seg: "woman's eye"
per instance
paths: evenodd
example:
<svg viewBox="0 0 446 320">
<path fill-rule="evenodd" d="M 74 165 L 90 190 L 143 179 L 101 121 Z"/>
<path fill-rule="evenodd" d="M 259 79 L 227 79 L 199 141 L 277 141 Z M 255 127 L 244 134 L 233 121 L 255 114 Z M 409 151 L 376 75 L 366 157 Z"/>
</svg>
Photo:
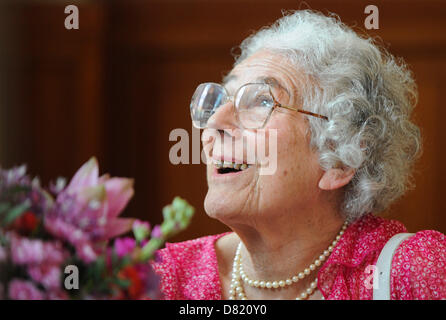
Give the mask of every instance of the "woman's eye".
<svg viewBox="0 0 446 320">
<path fill-rule="evenodd" d="M 273 102 L 271 97 L 269 96 L 258 96 L 256 99 L 256 104 L 254 105 L 265 107 L 271 107 Z"/>
</svg>

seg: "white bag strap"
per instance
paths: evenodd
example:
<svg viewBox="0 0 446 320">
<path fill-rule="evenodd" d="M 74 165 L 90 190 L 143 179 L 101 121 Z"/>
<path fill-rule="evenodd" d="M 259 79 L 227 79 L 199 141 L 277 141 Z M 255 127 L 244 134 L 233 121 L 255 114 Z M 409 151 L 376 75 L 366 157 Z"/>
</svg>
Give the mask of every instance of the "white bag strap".
<svg viewBox="0 0 446 320">
<path fill-rule="evenodd" d="M 390 300 L 391 291 L 390 293 L 391 268 L 393 257 L 396 250 L 403 241 L 413 235 L 413 233 L 400 233 L 395 235 L 390 239 L 388 241 L 383 248 L 379 256 L 376 264 L 376 268 L 373 274 L 373 300 Z"/>
</svg>

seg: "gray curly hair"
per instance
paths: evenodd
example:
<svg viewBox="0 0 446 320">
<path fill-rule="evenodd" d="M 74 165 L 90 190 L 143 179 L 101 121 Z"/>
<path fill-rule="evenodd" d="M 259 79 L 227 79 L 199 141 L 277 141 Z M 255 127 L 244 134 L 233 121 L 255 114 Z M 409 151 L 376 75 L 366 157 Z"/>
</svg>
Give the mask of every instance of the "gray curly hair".
<svg viewBox="0 0 446 320">
<path fill-rule="evenodd" d="M 413 164 L 421 151 L 421 141 L 420 130 L 409 118 L 417 102 L 417 88 L 411 73 L 402 60 L 398 60 L 371 39 L 359 36 L 334 15 L 326 16 L 320 13 L 308 10 L 288 12 L 271 26 L 262 29 L 244 40 L 240 45 L 241 53 L 236 59 L 235 66 L 258 50 L 268 50 L 280 54 L 297 67 L 295 72 L 304 73 L 304 78 L 299 89 L 301 102 L 303 109 L 328 116 L 329 122 L 312 117 L 308 117 L 311 144 L 319 153 L 320 166 L 325 170 L 335 167 L 343 166 L 356 169 L 356 173 L 350 183 L 344 187 L 344 198 L 340 209 L 347 220 L 352 221 L 369 212 L 377 213 L 383 211 L 409 188 L 413 186 L 411 174 Z"/>
</svg>

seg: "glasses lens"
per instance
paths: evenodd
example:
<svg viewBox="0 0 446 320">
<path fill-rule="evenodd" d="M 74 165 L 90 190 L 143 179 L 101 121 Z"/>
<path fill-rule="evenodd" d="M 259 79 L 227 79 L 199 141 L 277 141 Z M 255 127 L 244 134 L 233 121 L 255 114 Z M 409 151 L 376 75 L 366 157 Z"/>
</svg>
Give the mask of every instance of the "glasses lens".
<svg viewBox="0 0 446 320">
<path fill-rule="evenodd" d="M 245 128 L 261 128 L 268 118 L 274 105 L 274 100 L 271 94 L 269 86 L 265 84 L 247 84 L 239 89 L 235 98 L 235 103 L 238 113 L 239 120 Z"/>
<path fill-rule="evenodd" d="M 221 85 L 214 83 L 203 83 L 198 86 L 192 98 L 190 108 L 192 121 L 194 126 L 198 128 L 206 128 L 208 120 L 215 112 L 217 108 L 223 104 L 227 99 L 227 95 L 225 89 Z"/>
</svg>

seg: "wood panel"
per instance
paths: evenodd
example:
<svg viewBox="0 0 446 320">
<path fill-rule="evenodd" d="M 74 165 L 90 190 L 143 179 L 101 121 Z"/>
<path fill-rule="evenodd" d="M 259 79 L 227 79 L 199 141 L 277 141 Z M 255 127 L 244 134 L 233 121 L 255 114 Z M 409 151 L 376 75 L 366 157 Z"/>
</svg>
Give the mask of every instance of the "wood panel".
<svg viewBox="0 0 446 320">
<path fill-rule="evenodd" d="M 444 232 L 446 225 L 446 218 L 444 214 L 446 207 L 443 200 L 446 180 L 446 174 L 443 160 L 446 155 L 445 148 L 445 137 L 443 120 L 446 112 L 442 109 L 444 85 L 442 80 L 446 65 L 446 61 L 442 59 L 427 59 L 414 57 L 410 60 L 419 88 L 419 103 L 415 112 L 415 120 L 421 127 L 424 145 L 422 157 L 415 167 L 414 174 L 416 188 L 405 195 L 385 214 L 389 217 L 403 221 L 411 232 L 421 229 L 435 229 Z"/>
<path fill-rule="evenodd" d="M 3 96 L 2 111 L 8 116 L 1 119 L 3 131 L 1 143 L 3 148 L 2 165 L 7 167 L 17 164 L 28 163 L 31 172 L 39 174 L 44 182 L 59 175 L 71 176 L 80 165 L 94 155 L 102 160 L 104 155 L 103 114 L 103 45 L 104 11 L 102 6 L 94 3 L 79 5 L 82 15 L 82 29 L 69 31 L 64 28 L 64 2 L 33 1 L 25 2 L 14 2 L 8 1 L 2 5 L 2 13 L 12 18 L 5 27 L 14 34 L 14 39 L 2 44 L 9 49 L 9 54 L 2 61 L 0 72 L 5 79 L 13 78 L 14 82 Z"/>
</svg>

